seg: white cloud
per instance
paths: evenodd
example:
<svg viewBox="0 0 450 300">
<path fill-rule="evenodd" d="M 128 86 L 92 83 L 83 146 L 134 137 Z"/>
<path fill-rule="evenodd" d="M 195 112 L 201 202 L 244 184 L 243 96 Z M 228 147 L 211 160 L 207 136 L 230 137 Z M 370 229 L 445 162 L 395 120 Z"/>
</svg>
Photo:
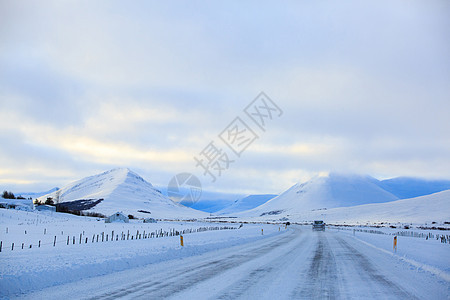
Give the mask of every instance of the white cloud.
<svg viewBox="0 0 450 300">
<path fill-rule="evenodd" d="M 450 177 L 450 135 L 447 115 L 450 110 L 450 56 L 448 1 L 423 2 L 398 0 L 394 1 L 349 1 L 344 3 L 295 1 L 282 6 L 270 2 L 222 3 L 162 3 L 142 1 L 131 4 L 118 2 L 4 2 L 0 8 L 0 38 L 4 41 L 0 46 L 0 128 L 10 144 L 1 144 L 0 153 L 7 172 L 0 173 L 0 183 L 42 181 L 37 174 L 61 167 L 46 179 L 51 188 L 56 177 L 74 178 L 119 164 L 137 168 L 162 183 L 174 172 L 199 172 L 192 157 L 202 150 L 263 89 L 284 111 L 283 116 L 272 123 L 261 137 L 214 187 L 221 190 L 256 191 L 259 186 L 270 187 L 272 192 L 320 172 L 331 170 L 369 173 L 385 177 L 403 175 Z M 23 176 L 11 172 L 16 168 L 24 170 Z"/>
</svg>

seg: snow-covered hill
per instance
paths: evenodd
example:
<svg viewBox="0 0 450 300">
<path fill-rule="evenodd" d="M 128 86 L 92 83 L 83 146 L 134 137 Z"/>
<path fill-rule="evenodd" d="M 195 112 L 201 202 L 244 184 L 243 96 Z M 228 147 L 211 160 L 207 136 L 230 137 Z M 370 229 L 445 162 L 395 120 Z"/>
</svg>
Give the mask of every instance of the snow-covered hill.
<svg viewBox="0 0 450 300">
<path fill-rule="evenodd" d="M 265 203 L 271 199 L 277 196 L 278 195 L 272 194 L 262 194 L 260 195 L 250 195 L 245 197 L 241 199 L 236 200 L 233 204 L 221 210 L 216 212 L 216 214 L 222 215 L 231 214 L 252 209 Z"/>
<path fill-rule="evenodd" d="M 68 205 L 83 205 L 91 212 L 98 212 L 107 215 L 120 211 L 126 214 L 131 214 L 135 216 L 159 218 L 193 218 L 205 216 L 208 214 L 185 207 L 174 202 L 168 198 L 137 174 L 127 168 L 117 168 L 93 176 L 87 177 L 69 184 L 61 189 L 39 198 L 41 201 L 45 201 L 48 197 L 52 197 L 56 202 L 62 203 Z M 78 201 L 80 200 L 91 200 L 89 201 Z M 89 208 L 89 205 L 96 205 Z"/>
<path fill-rule="evenodd" d="M 340 207 L 346 207 L 371 203 L 382 203 L 396 200 L 399 198 L 394 195 L 381 188 L 378 180 L 370 176 L 350 175 L 344 175 L 333 173 L 326 176 L 318 176 L 305 183 L 295 185 L 280 195 L 253 209 L 239 214 L 245 216 L 276 215 L 284 215 L 303 212 Z"/>
<path fill-rule="evenodd" d="M 383 222 L 392 223 L 409 223 L 422 224 L 435 222 L 438 224 L 445 222 L 450 222 L 450 190 L 447 190 L 433 194 L 409 199 L 404 199 L 386 203 L 369 204 L 351 207 L 345 207 L 319 211 L 312 211 L 301 213 L 296 213 L 289 216 L 290 220 L 303 221 L 310 221 L 320 219 L 328 223 L 343 223 L 352 224 L 379 223 Z"/>
</svg>

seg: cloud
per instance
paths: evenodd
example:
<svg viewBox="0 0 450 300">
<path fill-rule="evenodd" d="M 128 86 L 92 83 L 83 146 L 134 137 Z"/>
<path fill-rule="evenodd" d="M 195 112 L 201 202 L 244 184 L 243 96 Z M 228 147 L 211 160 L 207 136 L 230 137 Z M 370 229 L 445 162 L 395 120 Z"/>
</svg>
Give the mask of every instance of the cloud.
<svg viewBox="0 0 450 300">
<path fill-rule="evenodd" d="M 163 184 L 178 172 L 191 172 L 202 175 L 193 158 L 237 116 L 244 116 L 243 109 L 263 89 L 284 111 L 283 116 L 270 123 L 266 133 L 258 132 L 260 137 L 215 184 L 203 183 L 213 189 L 243 191 L 278 192 L 295 182 L 329 170 L 369 173 L 381 177 L 408 175 L 450 178 L 450 130 L 448 125 L 450 64 L 450 21 L 446 14 L 450 5 L 445 1 L 398 1 L 348 1 L 344 3 L 293 1 L 281 6 L 265 1 L 212 3 L 199 2 L 183 3 L 138 1 L 131 4 L 113 1 L 41 2 L 3 2 L 0 10 L 0 84 L 0 135 L 9 142 L 0 145 L 3 167 L 0 177 L 3 186 L 15 182 L 24 188 L 51 187 L 55 181 L 63 182 L 119 165 L 134 168 L 155 183 Z"/>
</svg>

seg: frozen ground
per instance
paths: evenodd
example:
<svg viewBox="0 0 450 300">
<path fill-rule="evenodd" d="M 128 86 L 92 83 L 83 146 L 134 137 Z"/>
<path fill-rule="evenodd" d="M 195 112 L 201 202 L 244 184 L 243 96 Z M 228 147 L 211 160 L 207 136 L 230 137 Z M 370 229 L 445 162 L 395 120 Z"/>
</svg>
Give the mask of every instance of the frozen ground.
<svg viewBox="0 0 450 300">
<path fill-rule="evenodd" d="M 0 254 L 0 294 L 2 298 L 47 299 L 111 299 L 115 298 L 136 299 L 172 298 L 177 299 L 303 299 L 326 298 L 419 299 L 448 299 L 450 294 L 450 279 L 449 244 L 442 244 L 437 241 L 418 238 L 399 237 L 397 254 L 392 254 L 392 236 L 357 232 L 354 237 L 351 230 L 328 230 L 324 232 L 312 232 L 310 226 L 292 226 L 287 229 L 274 225 L 245 225 L 240 229 L 199 232 L 184 235 L 185 248 L 180 246 L 178 236 L 147 239 L 98 242 L 52 245 L 12 250 L 4 248 Z M 86 235 L 114 229 L 94 220 L 58 214 L 50 215 L 36 222 L 36 215 L 31 213 L 1 210 L 3 214 L 0 220 L 0 238 L 28 238 L 32 240 L 43 235 L 43 228 L 74 234 L 84 230 Z M 116 231 L 155 230 L 183 229 L 227 225 L 183 222 L 166 222 L 154 224 L 111 224 Z M 28 229 L 27 236 L 21 232 Z M 382 229 L 389 234 L 391 229 Z"/>
</svg>

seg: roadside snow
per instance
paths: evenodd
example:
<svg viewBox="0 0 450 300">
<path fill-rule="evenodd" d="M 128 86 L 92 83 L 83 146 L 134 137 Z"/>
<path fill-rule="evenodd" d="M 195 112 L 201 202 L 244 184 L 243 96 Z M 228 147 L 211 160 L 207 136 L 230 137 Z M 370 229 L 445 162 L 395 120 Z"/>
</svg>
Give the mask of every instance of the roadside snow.
<svg viewBox="0 0 450 300">
<path fill-rule="evenodd" d="M 394 253 L 393 246 L 393 239 L 394 235 L 382 234 L 377 234 L 361 232 L 355 232 L 354 238 L 361 242 L 406 262 L 416 267 L 432 273 L 450 283 L 450 244 L 442 243 L 435 239 L 430 239 L 401 236 L 397 236 L 397 251 Z M 340 234 L 353 235 L 353 230 L 339 230 Z M 395 230 L 382 229 L 382 231 L 393 233 Z"/>
</svg>

